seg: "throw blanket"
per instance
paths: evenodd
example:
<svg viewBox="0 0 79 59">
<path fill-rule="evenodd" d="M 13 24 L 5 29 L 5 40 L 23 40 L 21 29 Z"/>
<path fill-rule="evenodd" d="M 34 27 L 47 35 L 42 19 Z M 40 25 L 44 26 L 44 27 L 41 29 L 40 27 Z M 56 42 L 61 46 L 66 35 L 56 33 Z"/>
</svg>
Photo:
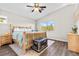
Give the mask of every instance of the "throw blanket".
<svg viewBox="0 0 79 59">
<path fill-rule="evenodd" d="M 14 31 L 12 35 L 14 40 L 17 41 L 18 41 L 19 46 L 22 47 L 23 44 L 23 40 L 27 40 L 25 41 L 24 42 L 26 42 L 26 46 L 28 42 L 27 41 L 28 37 L 27 39 L 27 36 L 24 36 L 22 31 L 15 31 L 15 33 Z"/>
</svg>

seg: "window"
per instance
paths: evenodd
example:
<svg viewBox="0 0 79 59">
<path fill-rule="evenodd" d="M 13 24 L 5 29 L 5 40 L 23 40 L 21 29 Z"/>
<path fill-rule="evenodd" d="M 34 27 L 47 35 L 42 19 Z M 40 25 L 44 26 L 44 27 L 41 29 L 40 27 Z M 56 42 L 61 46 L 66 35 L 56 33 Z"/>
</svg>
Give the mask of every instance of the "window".
<svg viewBox="0 0 79 59">
<path fill-rule="evenodd" d="M 49 31 L 54 30 L 54 22 L 52 21 L 47 21 L 49 22 L 44 22 L 40 23 L 40 26 L 41 30 L 45 31 Z"/>
</svg>

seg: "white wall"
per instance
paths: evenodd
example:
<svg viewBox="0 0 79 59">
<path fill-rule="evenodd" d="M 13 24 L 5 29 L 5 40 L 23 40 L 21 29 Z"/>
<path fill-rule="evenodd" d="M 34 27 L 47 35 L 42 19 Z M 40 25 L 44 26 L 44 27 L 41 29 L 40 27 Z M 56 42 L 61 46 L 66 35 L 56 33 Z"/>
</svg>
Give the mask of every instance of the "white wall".
<svg viewBox="0 0 79 59">
<path fill-rule="evenodd" d="M 67 41 L 67 35 L 70 31 L 71 32 L 72 29 L 71 28 L 74 23 L 75 20 L 73 19 L 73 15 L 75 8 L 74 10 L 75 6 L 76 5 L 71 5 L 73 6 L 68 6 L 63 8 L 60 10 L 56 11 L 56 12 L 51 14 L 51 15 L 44 17 L 41 19 L 39 19 L 38 23 L 42 22 L 53 21 L 55 22 L 55 30 L 51 31 L 48 31 L 47 33 L 47 37 L 51 39 L 63 41 Z M 38 26 L 39 28 L 39 25 Z"/>
<path fill-rule="evenodd" d="M 21 16 L 15 14 L 7 11 L 5 10 L 1 10 L 0 8 L 0 15 L 5 16 L 7 16 L 8 20 L 8 24 L 0 24 L 0 35 L 2 35 L 6 32 L 9 32 L 10 27 L 9 29 L 9 24 L 18 25 L 22 25 L 27 26 L 29 23 L 30 25 L 34 26 L 34 21 Z M 35 27 L 33 27 L 33 28 L 34 28 Z"/>
<path fill-rule="evenodd" d="M 77 34 L 79 34 L 79 4 L 75 14 L 76 24 L 78 29 L 77 30 Z"/>
</svg>

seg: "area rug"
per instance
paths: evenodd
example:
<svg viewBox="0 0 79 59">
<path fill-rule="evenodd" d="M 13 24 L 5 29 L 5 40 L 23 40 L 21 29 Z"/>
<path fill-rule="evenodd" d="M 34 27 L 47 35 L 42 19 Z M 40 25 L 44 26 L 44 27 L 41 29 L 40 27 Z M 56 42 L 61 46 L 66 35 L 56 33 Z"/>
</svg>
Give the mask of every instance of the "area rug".
<svg viewBox="0 0 79 59">
<path fill-rule="evenodd" d="M 16 45 L 18 44 L 13 44 L 9 45 L 15 53 L 19 56 L 39 56 L 48 48 L 56 41 L 48 40 L 48 47 L 47 47 L 39 53 L 31 49 L 30 49 L 25 52 L 23 52 L 21 48 L 18 46 Z"/>
</svg>

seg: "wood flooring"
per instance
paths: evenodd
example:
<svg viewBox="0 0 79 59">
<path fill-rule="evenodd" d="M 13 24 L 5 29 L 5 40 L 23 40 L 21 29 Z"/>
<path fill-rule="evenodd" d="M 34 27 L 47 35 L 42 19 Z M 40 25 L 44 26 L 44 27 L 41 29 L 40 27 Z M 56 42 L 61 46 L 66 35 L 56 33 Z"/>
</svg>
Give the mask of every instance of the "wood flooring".
<svg viewBox="0 0 79 59">
<path fill-rule="evenodd" d="M 55 41 L 55 43 L 51 45 L 48 49 L 44 50 L 46 51 L 44 52 L 39 56 L 79 56 L 79 53 L 76 53 L 68 50 L 67 45 L 67 43 L 58 41 Z M 3 45 L 5 46 L 0 47 L 0 56 L 17 56 L 17 54 L 7 45 Z"/>
<path fill-rule="evenodd" d="M 67 45 L 67 43 L 65 42 L 56 41 L 55 43 L 48 48 L 45 52 L 40 55 L 43 56 L 79 56 L 79 53 L 76 53 L 68 50 Z"/>
<path fill-rule="evenodd" d="M 1 46 L 0 49 L 0 56 L 17 56 L 17 54 L 7 45 L 3 45 L 5 46 Z"/>
</svg>

